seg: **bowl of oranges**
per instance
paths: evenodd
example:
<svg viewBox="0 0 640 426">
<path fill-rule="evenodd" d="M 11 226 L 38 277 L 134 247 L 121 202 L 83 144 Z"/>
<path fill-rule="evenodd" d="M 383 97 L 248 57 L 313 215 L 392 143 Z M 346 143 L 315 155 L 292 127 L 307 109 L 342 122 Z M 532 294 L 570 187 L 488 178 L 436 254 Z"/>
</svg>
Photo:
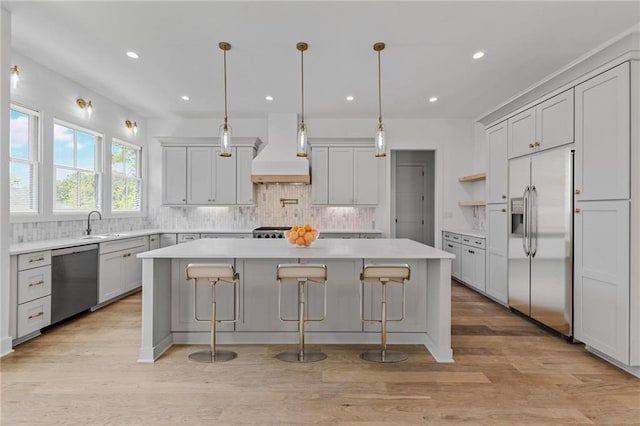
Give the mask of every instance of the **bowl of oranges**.
<svg viewBox="0 0 640 426">
<path fill-rule="evenodd" d="M 318 238 L 319 232 L 316 228 L 312 227 L 310 224 L 306 224 L 303 226 L 294 225 L 290 230 L 284 231 L 284 235 L 287 240 L 292 244 L 298 247 L 308 247 Z"/>
</svg>

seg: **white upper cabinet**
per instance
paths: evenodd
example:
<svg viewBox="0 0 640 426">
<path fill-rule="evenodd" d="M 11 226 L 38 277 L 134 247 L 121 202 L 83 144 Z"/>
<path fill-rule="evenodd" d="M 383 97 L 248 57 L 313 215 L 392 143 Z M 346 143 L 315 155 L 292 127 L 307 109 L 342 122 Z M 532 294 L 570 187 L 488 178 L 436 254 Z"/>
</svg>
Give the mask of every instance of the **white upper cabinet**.
<svg viewBox="0 0 640 426">
<path fill-rule="evenodd" d="M 629 63 L 624 63 L 577 86 L 576 87 L 576 109 L 575 120 L 576 134 L 575 179 L 576 201 L 591 200 L 624 199 L 629 198 L 630 184 L 630 78 Z"/>
<path fill-rule="evenodd" d="M 215 195 L 214 177 L 215 175 L 213 153 L 213 147 L 187 147 L 187 204 L 211 204 Z"/>
<path fill-rule="evenodd" d="M 163 193 L 162 200 L 163 204 L 169 204 L 173 205 L 182 204 L 186 204 L 187 200 L 186 194 L 187 190 L 187 149 L 184 147 L 165 147 L 163 150 Z"/>
<path fill-rule="evenodd" d="M 312 175 L 314 188 L 312 190 L 314 204 L 345 205 L 376 205 L 378 201 L 378 171 L 380 159 L 376 158 L 374 148 L 364 147 L 333 147 L 323 148 L 313 148 L 312 159 Z M 327 196 L 325 201 L 325 181 L 327 189 Z M 323 149 L 327 149 L 328 156 Z"/>
<path fill-rule="evenodd" d="M 328 204 L 328 174 L 329 170 L 328 147 L 314 147 L 311 151 L 311 182 L 312 204 Z"/>
<path fill-rule="evenodd" d="M 237 190 L 236 197 L 236 203 L 240 205 L 249 205 L 253 204 L 253 197 L 254 187 L 251 178 L 251 166 L 253 158 L 254 149 L 250 147 L 237 147 L 236 152 L 237 152 L 236 163 L 237 170 L 236 171 L 236 186 Z"/>
<path fill-rule="evenodd" d="M 354 204 L 354 153 L 353 148 L 343 148 L 331 147 L 329 150 L 329 204 Z"/>
<path fill-rule="evenodd" d="M 574 108 L 573 89 L 569 89 L 508 119 L 508 157 L 512 158 L 538 151 L 552 148 L 574 142 L 573 122 Z"/>
<path fill-rule="evenodd" d="M 496 203 L 507 203 L 507 169 L 508 165 L 507 156 L 507 144 L 508 140 L 507 133 L 507 122 L 505 121 L 487 129 L 488 156 L 487 161 L 488 166 L 487 171 L 487 203 L 491 204 Z"/>
<path fill-rule="evenodd" d="M 354 204 L 375 205 L 378 201 L 378 164 L 380 159 L 375 157 L 375 150 L 372 148 L 354 148 Z"/>
<path fill-rule="evenodd" d="M 221 148 L 215 147 L 214 152 L 215 173 L 213 186 L 215 189 L 212 199 L 212 203 L 218 205 L 225 205 L 236 204 L 236 187 L 237 179 L 236 175 L 237 171 L 236 163 L 237 159 L 237 148 L 232 148 L 232 157 L 220 157 Z"/>
</svg>

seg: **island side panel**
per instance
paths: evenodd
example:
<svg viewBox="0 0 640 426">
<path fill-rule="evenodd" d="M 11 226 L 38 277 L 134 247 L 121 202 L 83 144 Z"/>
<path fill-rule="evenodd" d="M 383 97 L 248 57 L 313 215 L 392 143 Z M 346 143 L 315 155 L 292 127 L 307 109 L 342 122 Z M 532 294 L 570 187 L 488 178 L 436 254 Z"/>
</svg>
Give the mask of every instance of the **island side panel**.
<svg viewBox="0 0 640 426">
<path fill-rule="evenodd" d="M 432 355 L 437 362 L 453 362 L 453 354 L 451 346 L 451 259 L 427 259 L 427 298 L 426 302 L 427 308 L 427 326 L 426 345 Z"/>
<path fill-rule="evenodd" d="M 141 346 L 138 362 L 153 362 L 166 350 L 172 345 L 171 322 L 171 259 L 163 259 L 143 258 L 142 306 L 142 321 Z"/>
</svg>

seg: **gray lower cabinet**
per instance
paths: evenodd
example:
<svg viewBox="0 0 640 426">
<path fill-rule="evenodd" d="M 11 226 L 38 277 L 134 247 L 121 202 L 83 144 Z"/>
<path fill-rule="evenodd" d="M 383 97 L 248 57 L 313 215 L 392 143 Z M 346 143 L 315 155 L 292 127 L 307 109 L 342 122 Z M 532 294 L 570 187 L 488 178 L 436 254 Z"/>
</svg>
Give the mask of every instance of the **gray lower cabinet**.
<svg viewBox="0 0 640 426">
<path fill-rule="evenodd" d="M 457 257 L 452 261 L 452 277 L 468 285 L 485 294 L 486 294 L 486 258 L 485 247 L 486 243 L 484 238 L 473 237 L 465 234 L 455 233 L 448 231 L 443 231 L 443 250 L 453 254 Z"/>
<path fill-rule="evenodd" d="M 148 250 L 148 239 L 147 236 L 101 243 L 100 245 L 98 287 L 98 303 L 101 304 L 116 298 L 125 293 L 140 287 L 142 283 L 142 260 L 137 258 L 137 254 Z"/>
</svg>

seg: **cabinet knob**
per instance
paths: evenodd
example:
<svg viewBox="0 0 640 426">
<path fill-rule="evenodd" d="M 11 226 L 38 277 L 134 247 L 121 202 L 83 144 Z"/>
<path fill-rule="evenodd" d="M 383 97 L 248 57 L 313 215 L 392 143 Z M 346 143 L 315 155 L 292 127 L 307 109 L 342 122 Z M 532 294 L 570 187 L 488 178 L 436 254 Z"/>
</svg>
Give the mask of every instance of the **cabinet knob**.
<svg viewBox="0 0 640 426">
<path fill-rule="evenodd" d="M 581 194 L 581 192 L 578 188 L 577 190 L 576 188 L 575 193 L 577 195 Z"/>
<path fill-rule="evenodd" d="M 506 199 L 507 198 L 506 195 L 502 195 L 501 197 L 502 199 Z"/>
<path fill-rule="evenodd" d="M 182 202 L 186 202 L 186 199 L 182 199 Z"/>
<path fill-rule="evenodd" d="M 580 211 L 580 208 L 575 208 L 575 213 L 580 213 L 581 209 Z"/>
<path fill-rule="evenodd" d="M 542 144 L 539 142 L 535 142 L 534 145 L 534 147 L 538 147 Z"/>
<path fill-rule="evenodd" d="M 501 209 L 502 212 L 506 212 L 506 209 L 504 208 Z"/>
<path fill-rule="evenodd" d="M 529 146 L 529 148 L 534 148 L 534 144 L 532 143 L 530 143 Z"/>
</svg>

